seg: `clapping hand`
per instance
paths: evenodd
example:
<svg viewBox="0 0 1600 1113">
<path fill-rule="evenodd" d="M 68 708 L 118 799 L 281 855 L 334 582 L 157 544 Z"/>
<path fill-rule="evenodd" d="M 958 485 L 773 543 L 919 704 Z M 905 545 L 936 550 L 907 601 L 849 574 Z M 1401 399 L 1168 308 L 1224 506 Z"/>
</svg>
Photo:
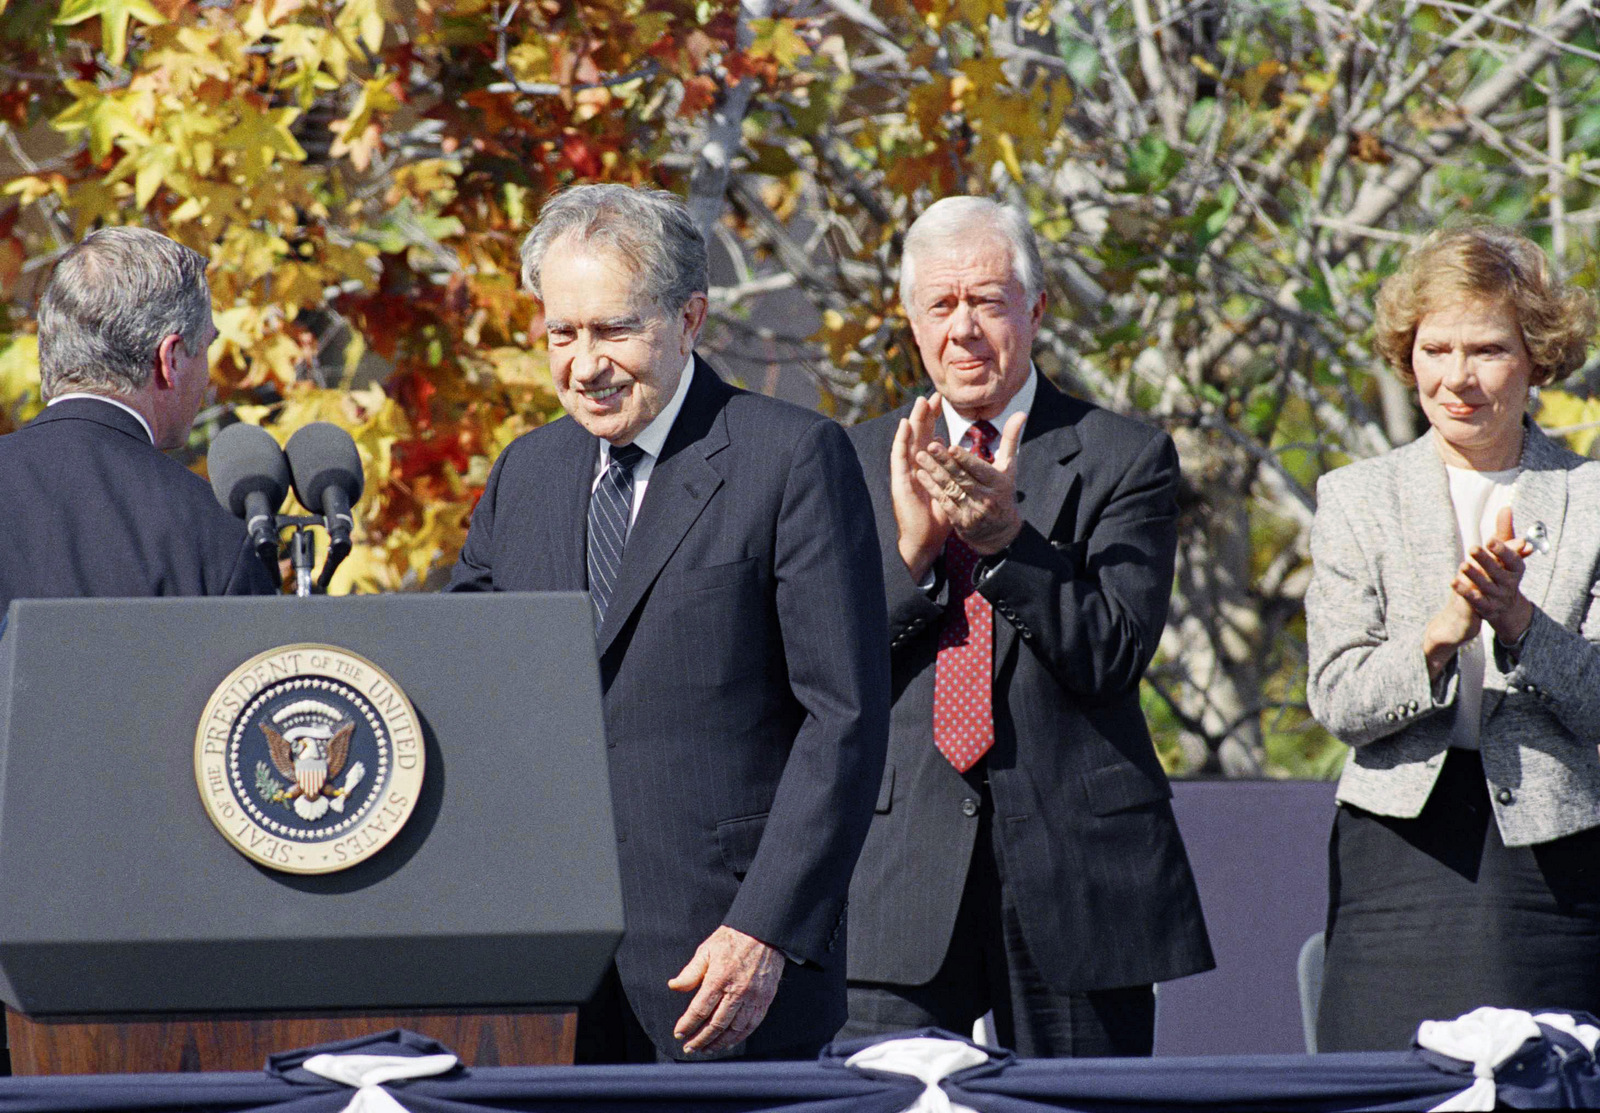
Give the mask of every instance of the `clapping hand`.
<svg viewBox="0 0 1600 1113">
<path fill-rule="evenodd" d="M 1452 593 L 1445 605 L 1429 622 L 1423 634 L 1423 647 L 1431 679 L 1437 680 L 1458 648 L 1478 636 L 1482 622 L 1488 622 L 1502 642 L 1514 643 L 1526 629 L 1532 617 L 1532 605 L 1519 590 L 1525 566 L 1524 559 L 1533 549 L 1526 540 L 1515 539 L 1512 510 L 1507 506 L 1498 513 L 1494 531 L 1485 546 L 1473 546 L 1451 583 Z"/>
<path fill-rule="evenodd" d="M 1455 594 L 1469 605 L 1476 617 L 1490 624 L 1500 641 L 1508 644 L 1517 641 L 1526 630 L 1532 618 L 1533 605 L 1519 590 L 1525 567 L 1524 559 L 1532 552 L 1532 544 L 1515 536 L 1512 509 L 1506 506 L 1499 511 L 1494 531 L 1485 546 L 1476 546 L 1468 553 L 1451 585 Z"/>
<path fill-rule="evenodd" d="M 917 482 L 932 504 L 950 524 L 950 528 L 978 554 L 989 555 L 1006 548 L 1021 531 L 1022 521 L 1016 499 L 1017 450 L 1027 415 L 1013 414 L 1001 432 L 993 463 L 962 447 L 952 448 L 934 440 L 915 456 Z"/>
<path fill-rule="evenodd" d="M 914 580 L 922 581 L 941 551 L 950 533 L 950 523 L 941 506 L 916 479 L 916 457 L 934 443 L 937 419 L 942 407 L 942 397 L 936 394 L 931 399 L 919 398 L 914 402 L 910 415 L 899 423 L 890 456 L 890 487 L 898 534 L 900 554 Z"/>
</svg>

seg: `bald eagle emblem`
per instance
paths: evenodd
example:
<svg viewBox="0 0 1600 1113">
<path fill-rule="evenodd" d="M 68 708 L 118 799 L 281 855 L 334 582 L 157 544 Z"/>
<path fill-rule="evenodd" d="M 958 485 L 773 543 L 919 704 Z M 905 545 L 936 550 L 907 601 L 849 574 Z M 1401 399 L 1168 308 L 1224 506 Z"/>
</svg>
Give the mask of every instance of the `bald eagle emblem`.
<svg viewBox="0 0 1600 1113">
<path fill-rule="evenodd" d="M 357 725 L 344 719 L 338 710 L 317 700 L 301 700 L 277 710 L 270 723 L 264 720 L 258 724 L 267 738 L 272 764 L 292 782 L 286 791 L 275 793 L 271 801 L 289 806 L 304 820 L 318 820 L 330 810 L 342 813 L 349 794 L 365 776 L 365 766 L 358 760 L 346 770 L 351 740 Z M 335 785 L 342 772 L 344 781 Z"/>
</svg>

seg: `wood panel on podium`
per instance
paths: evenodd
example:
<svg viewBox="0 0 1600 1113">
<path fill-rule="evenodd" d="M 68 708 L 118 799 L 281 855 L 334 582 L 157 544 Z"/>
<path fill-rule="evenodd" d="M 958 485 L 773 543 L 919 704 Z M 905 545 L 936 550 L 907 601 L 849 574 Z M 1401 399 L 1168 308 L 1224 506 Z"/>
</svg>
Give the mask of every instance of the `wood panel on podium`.
<svg viewBox="0 0 1600 1113">
<path fill-rule="evenodd" d="M 571 1064 L 574 1055 L 575 1013 L 454 1013 L 326 1014 L 263 1019 L 214 1017 L 123 1017 L 116 1020 L 65 1018 L 32 1019 L 8 1008 L 6 1023 L 13 1075 L 93 1074 L 259 1070 L 272 1053 L 404 1028 L 436 1040 L 455 1051 L 468 1067 L 519 1065 Z"/>
<path fill-rule="evenodd" d="M 0 979 L 16 1073 L 259 1069 L 268 1054 L 403 1026 L 434 1037 L 474 1065 L 571 1062 L 574 1025 L 570 1010 L 594 992 L 622 934 L 621 901 L 589 601 L 579 593 L 289 599 L 15 600 L 0 645 Z M 398 784 L 400 728 L 360 703 L 386 700 L 390 684 L 408 698 L 424 772 L 402 826 L 376 818 L 401 795 L 375 786 Z M 383 674 L 370 690 L 351 668 L 327 682 L 278 667 L 286 648 L 331 647 Z M 249 856 L 234 844 L 264 841 L 201 800 L 231 772 L 238 805 L 279 835 Z M 283 872 L 276 858 L 296 861 L 339 860 L 333 872 Z M 237 679 L 254 659 L 264 658 L 259 685 Z M 347 679 L 355 704 L 333 699 Z M 222 698 L 238 682 L 249 699 Z M 300 760 L 323 762 L 312 777 Z"/>
</svg>

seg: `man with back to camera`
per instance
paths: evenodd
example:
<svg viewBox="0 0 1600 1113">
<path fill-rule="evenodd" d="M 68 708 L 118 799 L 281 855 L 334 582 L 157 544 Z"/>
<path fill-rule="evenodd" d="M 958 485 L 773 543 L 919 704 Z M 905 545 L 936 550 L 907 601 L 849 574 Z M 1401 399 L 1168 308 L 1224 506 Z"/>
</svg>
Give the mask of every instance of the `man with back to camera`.
<svg viewBox="0 0 1600 1113">
<path fill-rule="evenodd" d="M 932 1025 L 963 1032 L 993 1007 L 999 1041 L 1029 1057 L 1151 1054 L 1154 1022 L 1152 983 L 1209 969 L 1213 964 L 1195 885 L 1168 799 L 1171 793 L 1138 704 L 1138 684 L 1163 630 L 1174 567 L 1178 459 L 1166 434 L 1061 393 L 1033 367 L 1030 352 L 1045 310 L 1042 260 L 1025 215 L 985 199 L 958 196 L 936 202 L 912 225 L 904 241 L 900 295 L 935 394 L 850 431 L 871 488 L 883 553 L 894 691 L 889 758 L 850 896 L 850 1019 L 842 1036 L 864 1036 Z"/>
<path fill-rule="evenodd" d="M 244 525 L 219 504 L 205 481 L 163 453 L 184 444 L 210 383 L 208 348 L 216 336 L 203 256 L 153 231 L 128 227 L 97 230 L 63 255 L 39 301 L 38 332 L 42 390 L 48 408 L 25 427 L 0 439 L 0 621 L 13 598 L 193 596 L 276 593 L 272 578 L 250 545 Z"/>
<path fill-rule="evenodd" d="M 726 386 L 693 349 L 707 312 L 707 248 L 680 201 L 671 194 L 616 185 L 573 186 L 547 202 L 522 248 L 524 283 L 543 303 L 553 381 L 569 417 L 531 431 L 506 448 L 493 467 L 450 586 L 452 590 L 587 590 L 594 612 L 626 930 L 611 975 L 578 1016 L 577 1060 L 592 1063 L 736 1054 L 757 1058 L 812 1058 L 845 1019 L 843 920 L 849 876 L 867 828 L 887 735 L 889 681 L 882 579 L 866 485 L 843 430 L 816 413 Z"/>
</svg>

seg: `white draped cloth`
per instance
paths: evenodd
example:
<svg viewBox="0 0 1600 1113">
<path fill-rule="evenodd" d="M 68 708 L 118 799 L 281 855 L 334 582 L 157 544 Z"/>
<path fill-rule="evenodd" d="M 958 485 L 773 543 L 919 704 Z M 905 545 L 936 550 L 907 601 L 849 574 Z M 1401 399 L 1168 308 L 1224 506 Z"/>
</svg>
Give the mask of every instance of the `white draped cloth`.
<svg viewBox="0 0 1600 1113">
<path fill-rule="evenodd" d="M 857 1052 L 846 1061 L 847 1067 L 908 1075 L 924 1083 L 925 1090 L 903 1113 L 975 1113 L 968 1107 L 954 1103 L 939 1084 L 943 1079 L 960 1071 L 989 1062 L 989 1055 L 978 1047 L 956 1040 L 927 1037 L 910 1037 L 883 1041 Z"/>
<path fill-rule="evenodd" d="M 1518 1053 L 1527 1041 L 1542 1039 L 1541 1023 L 1576 1038 L 1592 1056 L 1600 1039 L 1600 1027 L 1578 1023 L 1569 1016 L 1555 1013 L 1531 1014 L 1522 1010 L 1481 1007 L 1452 1021 L 1423 1021 L 1415 1039 L 1419 1047 L 1471 1064 L 1475 1079 L 1471 1086 L 1433 1107 L 1432 1111 L 1487 1111 L 1496 1108 L 1495 1072 Z"/>
<path fill-rule="evenodd" d="M 440 1075 L 454 1068 L 459 1061 L 453 1053 L 422 1056 L 394 1056 L 355 1054 L 318 1054 L 301 1064 L 309 1072 L 353 1088 L 357 1091 L 342 1113 L 407 1113 L 404 1107 L 383 1088 L 384 1083 Z"/>
</svg>

